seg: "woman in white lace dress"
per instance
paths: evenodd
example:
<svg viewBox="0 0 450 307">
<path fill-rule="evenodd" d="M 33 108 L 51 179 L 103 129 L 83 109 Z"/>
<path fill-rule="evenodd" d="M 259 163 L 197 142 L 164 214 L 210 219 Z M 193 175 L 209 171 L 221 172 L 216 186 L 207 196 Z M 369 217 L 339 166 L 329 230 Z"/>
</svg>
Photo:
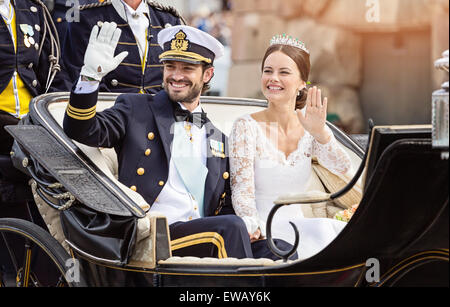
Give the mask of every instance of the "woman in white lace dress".
<svg viewBox="0 0 450 307">
<path fill-rule="evenodd" d="M 346 152 L 340 148 L 330 129 L 326 125 L 327 98 L 322 100 L 320 89 L 315 88 L 305 89 L 310 70 L 309 52 L 301 41 L 281 36 L 273 39 L 263 60 L 261 84 L 262 92 L 268 101 L 268 108 L 260 112 L 243 116 L 236 120 L 229 138 L 232 199 L 236 214 L 243 219 L 247 227 L 252 242 L 264 238 L 267 216 L 274 205 L 273 201 L 283 194 L 303 192 L 307 187 L 312 170 L 311 161 L 316 156 L 320 164 L 337 174 L 345 174 L 350 167 L 350 160 Z M 295 234 L 289 222 L 295 223 L 300 233 L 300 241 L 298 251 L 299 259 L 305 259 L 317 253 L 328 245 L 347 224 L 343 222 L 324 218 L 304 218 L 299 204 L 284 207 L 277 211 L 272 224 L 272 236 L 293 243 Z"/>
</svg>

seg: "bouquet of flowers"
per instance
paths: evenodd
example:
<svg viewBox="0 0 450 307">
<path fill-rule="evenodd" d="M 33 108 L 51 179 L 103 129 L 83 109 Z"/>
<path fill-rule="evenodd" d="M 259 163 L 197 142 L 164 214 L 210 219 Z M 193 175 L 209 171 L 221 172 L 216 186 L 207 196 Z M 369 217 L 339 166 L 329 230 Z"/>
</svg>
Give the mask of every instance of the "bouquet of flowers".
<svg viewBox="0 0 450 307">
<path fill-rule="evenodd" d="M 349 209 L 344 210 L 340 211 L 335 214 L 334 219 L 339 220 L 345 222 L 349 222 L 352 217 L 356 211 L 358 207 L 358 204 L 354 205 Z"/>
</svg>

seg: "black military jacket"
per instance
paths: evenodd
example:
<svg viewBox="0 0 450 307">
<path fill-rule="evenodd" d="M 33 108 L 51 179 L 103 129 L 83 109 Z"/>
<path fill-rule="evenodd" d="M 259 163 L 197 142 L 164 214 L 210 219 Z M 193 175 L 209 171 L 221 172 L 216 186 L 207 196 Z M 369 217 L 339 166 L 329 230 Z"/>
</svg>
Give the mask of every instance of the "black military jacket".
<svg viewBox="0 0 450 307">
<path fill-rule="evenodd" d="M 50 65 L 49 61 L 50 49 L 49 35 L 47 35 L 41 54 L 39 57 L 39 47 L 43 36 L 44 26 L 43 8 L 36 2 L 32 0 L 17 0 L 11 2 L 14 6 L 16 16 L 17 42 L 17 52 L 15 52 L 13 41 L 7 26 L 3 19 L 0 16 L 0 93 L 4 91 L 16 70 L 33 97 L 44 93 Z M 63 91 L 72 85 L 64 71 L 64 67 L 62 64 L 62 71 L 57 74 L 49 91 Z M 34 43 L 28 47 L 24 44 L 24 33 L 19 26 L 22 24 L 32 26 Z"/>
<path fill-rule="evenodd" d="M 131 28 L 126 21 L 119 15 L 114 6 L 113 2 L 119 3 L 119 0 L 106 0 L 102 4 L 94 5 L 81 6 L 80 17 L 80 22 L 73 22 L 68 24 L 63 51 L 63 58 L 73 84 L 78 80 L 81 68 L 84 62 L 84 55 L 88 44 L 91 31 L 94 26 L 103 22 L 115 22 L 122 31 L 121 37 L 118 45 L 116 49 L 116 55 L 124 51 L 128 51 L 128 55 L 119 67 L 104 77 L 100 85 L 100 91 L 105 92 L 134 93 L 144 92 L 154 94 L 162 89 L 162 66 L 159 60 L 159 56 L 162 51 L 161 47 L 157 44 L 157 36 L 160 30 L 169 25 L 177 25 L 181 23 L 180 18 L 174 9 L 161 6 L 156 4 L 152 1 L 147 1 L 150 13 L 150 23 L 148 31 L 148 37 L 150 38 L 147 56 L 148 60 L 143 75 L 141 60 L 137 43 Z"/>
<path fill-rule="evenodd" d="M 118 155 L 119 169 L 119 181 L 141 194 L 150 205 L 154 203 L 167 181 L 171 156 L 170 147 L 174 137 L 170 131 L 175 122 L 173 104 L 169 99 L 167 94 L 163 89 L 156 96 L 137 94 L 125 94 L 118 97 L 114 106 L 92 117 L 98 97 L 98 92 L 90 94 L 71 94 L 70 105 L 64 119 L 64 131 L 71 138 L 81 143 L 94 147 L 114 148 Z M 207 161 L 208 174 L 205 183 L 204 216 L 211 216 L 219 214 L 232 214 L 231 198 L 227 141 L 227 137 L 209 121 L 206 125 L 208 144 L 213 140 L 225 143 L 225 155 L 221 157 L 214 155 L 209 147 Z M 70 109 L 75 110 L 70 116 Z M 138 172 L 141 168 L 145 172 Z"/>
</svg>

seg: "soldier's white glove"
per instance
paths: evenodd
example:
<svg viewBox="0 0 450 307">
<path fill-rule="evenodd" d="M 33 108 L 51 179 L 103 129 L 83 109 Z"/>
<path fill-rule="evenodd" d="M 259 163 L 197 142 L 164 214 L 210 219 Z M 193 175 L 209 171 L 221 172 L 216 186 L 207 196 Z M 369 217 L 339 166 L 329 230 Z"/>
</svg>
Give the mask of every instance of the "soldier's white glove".
<svg viewBox="0 0 450 307">
<path fill-rule="evenodd" d="M 129 52 L 123 52 L 114 57 L 115 50 L 119 41 L 121 30 L 117 28 L 117 24 L 113 22 L 104 22 L 100 30 L 97 25 L 93 27 L 90 37 L 89 42 L 84 58 L 84 65 L 81 70 L 80 76 L 85 77 L 99 81 L 110 72 L 116 69 L 119 64 L 126 58 Z"/>
</svg>

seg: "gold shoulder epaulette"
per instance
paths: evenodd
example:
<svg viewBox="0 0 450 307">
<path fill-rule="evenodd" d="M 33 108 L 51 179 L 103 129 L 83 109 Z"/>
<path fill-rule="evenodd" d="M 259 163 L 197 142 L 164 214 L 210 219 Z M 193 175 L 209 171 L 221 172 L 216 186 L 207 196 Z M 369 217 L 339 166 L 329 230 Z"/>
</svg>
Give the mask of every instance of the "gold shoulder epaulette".
<svg viewBox="0 0 450 307">
<path fill-rule="evenodd" d="M 166 5 L 163 5 L 156 1 L 150 0 L 146 2 L 148 3 L 148 5 L 155 8 L 155 9 L 168 12 L 170 13 L 181 20 L 185 25 L 186 23 L 184 19 L 181 15 L 174 7 Z"/>
<path fill-rule="evenodd" d="M 107 6 L 112 4 L 112 1 L 110 0 L 105 0 L 105 1 L 94 3 L 82 5 L 79 6 L 79 9 L 80 11 L 83 10 L 94 8 Z"/>
</svg>

